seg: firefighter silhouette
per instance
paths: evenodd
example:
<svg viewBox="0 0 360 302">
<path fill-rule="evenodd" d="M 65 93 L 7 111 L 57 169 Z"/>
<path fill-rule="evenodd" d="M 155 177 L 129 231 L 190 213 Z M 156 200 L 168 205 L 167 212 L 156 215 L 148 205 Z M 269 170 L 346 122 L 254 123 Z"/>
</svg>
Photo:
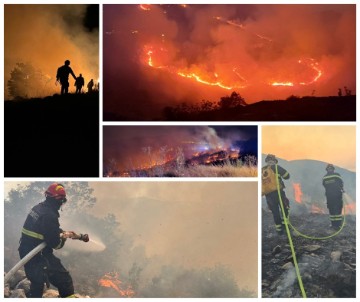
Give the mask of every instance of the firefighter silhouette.
<svg viewBox="0 0 360 302">
<path fill-rule="evenodd" d="M 94 83 L 92 78 L 88 84 L 87 83 L 88 93 L 91 93 L 93 91 Z"/>
<path fill-rule="evenodd" d="M 76 81 L 76 77 L 73 71 L 69 65 L 70 65 L 70 61 L 68 60 L 66 60 L 63 66 L 59 67 L 57 71 L 56 79 L 59 83 L 60 81 L 61 89 L 61 94 L 66 94 L 68 93 L 69 83 L 68 78 L 69 80 L 69 74 L 71 74 Z"/>
<path fill-rule="evenodd" d="M 74 86 L 76 86 L 76 93 L 81 93 L 82 88 L 84 85 L 85 81 L 83 77 L 82 78 L 82 74 L 80 74 L 78 78 L 77 76 Z"/>
</svg>

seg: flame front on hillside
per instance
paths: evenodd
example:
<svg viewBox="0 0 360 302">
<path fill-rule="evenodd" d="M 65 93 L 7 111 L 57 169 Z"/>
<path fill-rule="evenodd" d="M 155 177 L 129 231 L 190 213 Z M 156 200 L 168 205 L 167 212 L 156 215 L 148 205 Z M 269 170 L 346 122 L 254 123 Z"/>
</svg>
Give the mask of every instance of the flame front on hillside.
<svg viewBox="0 0 360 302">
<path fill-rule="evenodd" d="M 299 183 L 293 183 L 294 194 L 294 198 L 297 203 L 302 203 L 302 198 L 303 194 L 301 188 L 301 184 Z"/>
<path fill-rule="evenodd" d="M 106 273 L 98 282 L 100 286 L 113 288 L 113 289 L 117 291 L 121 297 L 132 297 L 136 294 L 135 293 L 132 288 L 129 284 L 126 289 L 122 289 L 122 283 L 123 283 L 119 278 L 119 274 L 116 272 L 109 272 L 111 273 Z"/>
</svg>

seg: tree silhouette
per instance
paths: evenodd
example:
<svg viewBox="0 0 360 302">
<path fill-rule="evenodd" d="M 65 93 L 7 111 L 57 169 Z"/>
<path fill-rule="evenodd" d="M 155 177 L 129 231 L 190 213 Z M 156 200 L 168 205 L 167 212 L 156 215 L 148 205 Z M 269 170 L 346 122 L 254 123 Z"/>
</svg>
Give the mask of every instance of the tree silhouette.
<svg viewBox="0 0 360 302">
<path fill-rule="evenodd" d="M 16 63 L 15 68 L 11 71 L 10 76 L 10 80 L 8 80 L 7 85 L 8 91 L 10 96 L 14 98 L 28 98 L 32 97 L 39 96 L 41 88 L 45 86 L 48 81 L 52 79 L 42 74 L 41 70 L 37 70 L 29 63 Z"/>
<path fill-rule="evenodd" d="M 241 97 L 241 95 L 234 91 L 235 92 L 232 92 L 230 96 L 222 97 L 221 96 L 219 103 L 218 101 L 218 106 L 222 109 L 228 109 L 243 106 L 247 105 L 243 97 Z"/>
</svg>

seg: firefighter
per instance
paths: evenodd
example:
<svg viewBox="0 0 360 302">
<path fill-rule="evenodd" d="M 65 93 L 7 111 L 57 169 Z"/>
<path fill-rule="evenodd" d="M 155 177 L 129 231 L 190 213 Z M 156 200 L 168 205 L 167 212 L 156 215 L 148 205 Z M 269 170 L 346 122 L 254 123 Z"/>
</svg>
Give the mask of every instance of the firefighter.
<svg viewBox="0 0 360 302">
<path fill-rule="evenodd" d="M 274 220 L 277 233 L 280 235 L 284 234 L 285 227 L 284 225 L 284 221 L 281 214 L 282 214 L 279 197 L 279 192 L 283 204 L 286 217 L 288 217 L 289 207 L 289 201 L 284 191 L 285 186 L 283 180 L 284 179 L 286 180 L 290 178 L 289 174 L 285 169 L 278 165 L 277 164 L 278 162 L 274 154 L 268 154 L 265 159 L 266 164 L 262 169 L 262 194 L 266 197 L 267 204 L 273 215 Z M 276 181 L 276 165 L 277 165 L 278 174 Z"/>
<path fill-rule="evenodd" d="M 44 282 L 49 287 L 50 283 L 58 288 L 60 297 L 74 297 L 74 288 L 72 279 L 69 273 L 64 267 L 61 262 L 53 253 L 53 249 L 59 249 L 63 247 L 67 238 L 74 238 L 75 232 L 63 232 L 59 224 L 59 209 L 67 202 L 64 186 L 57 183 L 52 183 L 45 192 L 45 200 L 32 208 L 24 223 L 20 240 L 19 253 L 21 259 L 24 257 L 38 245 L 43 242 L 47 244 L 45 248 L 31 259 L 25 266 L 25 272 L 27 277 L 31 282 L 29 297 L 34 298 L 41 298 L 43 294 Z M 83 241 L 89 241 L 88 235 L 82 235 L 88 238 L 82 238 Z"/>
<path fill-rule="evenodd" d="M 73 71 L 69 65 L 70 65 L 70 61 L 68 60 L 66 60 L 63 66 L 59 67 L 57 71 L 56 80 L 60 82 L 61 86 L 61 94 L 66 94 L 68 93 L 69 83 L 68 79 L 70 73 L 76 81 L 76 77 Z"/>
<path fill-rule="evenodd" d="M 93 91 L 94 83 L 92 78 L 87 85 L 88 91 L 88 93 L 91 93 Z"/>
<path fill-rule="evenodd" d="M 81 92 L 82 88 L 84 85 L 85 81 L 83 77 L 82 78 L 82 74 L 80 74 L 78 78 L 77 76 L 74 86 L 76 86 L 76 94 L 82 93 Z"/>
<path fill-rule="evenodd" d="M 332 164 L 328 164 L 326 167 L 327 172 L 323 179 L 322 183 L 325 188 L 325 193 L 327 201 L 327 206 L 329 210 L 329 214 L 331 223 L 331 227 L 336 230 L 340 230 L 343 220 L 342 210 L 343 208 L 343 195 L 342 197 L 344 191 L 343 186 L 343 181 L 339 173 L 334 172 L 336 168 Z"/>
</svg>

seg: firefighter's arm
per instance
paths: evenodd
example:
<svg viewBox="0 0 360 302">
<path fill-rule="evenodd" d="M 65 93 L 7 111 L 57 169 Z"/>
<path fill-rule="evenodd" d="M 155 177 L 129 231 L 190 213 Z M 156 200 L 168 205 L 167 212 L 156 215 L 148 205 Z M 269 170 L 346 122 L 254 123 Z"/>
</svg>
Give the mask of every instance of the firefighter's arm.
<svg viewBox="0 0 360 302">
<path fill-rule="evenodd" d="M 55 249 L 61 248 L 65 244 L 66 238 L 61 238 L 60 234 L 61 234 L 62 230 L 60 229 L 58 219 L 56 216 L 52 215 L 45 215 L 43 219 L 43 231 L 44 239 L 48 246 Z"/>
<path fill-rule="evenodd" d="M 74 79 L 76 80 L 76 77 L 72 69 L 70 67 L 70 72 Z"/>
<path fill-rule="evenodd" d="M 290 176 L 289 172 L 280 166 L 278 166 L 278 171 L 280 175 L 283 179 L 289 179 L 290 177 Z"/>
<path fill-rule="evenodd" d="M 339 177 L 340 187 L 342 192 L 346 192 L 344 190 L 344 184 L 342 179 L 339 173 Z"/>
</svg>

